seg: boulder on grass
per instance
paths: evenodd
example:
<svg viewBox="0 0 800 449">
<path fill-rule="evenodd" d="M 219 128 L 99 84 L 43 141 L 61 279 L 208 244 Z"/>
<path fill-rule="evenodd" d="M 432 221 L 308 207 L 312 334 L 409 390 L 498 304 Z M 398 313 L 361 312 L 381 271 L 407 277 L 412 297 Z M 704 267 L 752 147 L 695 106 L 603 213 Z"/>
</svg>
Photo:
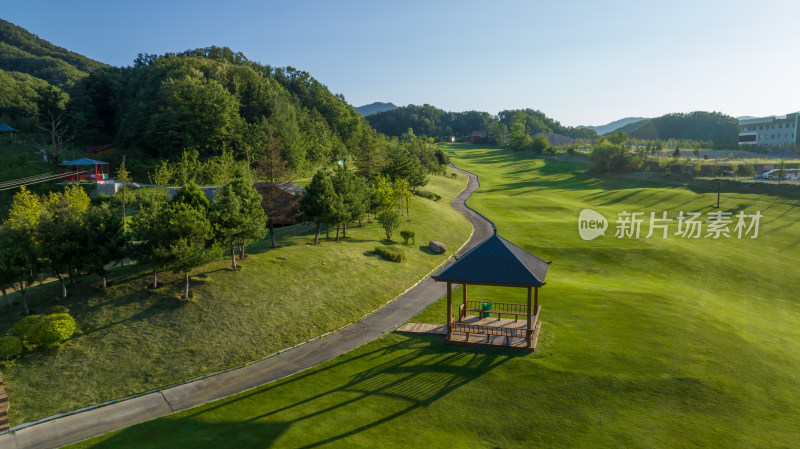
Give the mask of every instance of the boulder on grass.
<svg viewBox="0 0 800 449">
<path fill-rule="evenodd" d="M 437 254 L 441 254 L 447 251 L 447 247 L 444 243 L 436 241 L 430 241 L 428 245 L 429 250 Z"/>
</svg>

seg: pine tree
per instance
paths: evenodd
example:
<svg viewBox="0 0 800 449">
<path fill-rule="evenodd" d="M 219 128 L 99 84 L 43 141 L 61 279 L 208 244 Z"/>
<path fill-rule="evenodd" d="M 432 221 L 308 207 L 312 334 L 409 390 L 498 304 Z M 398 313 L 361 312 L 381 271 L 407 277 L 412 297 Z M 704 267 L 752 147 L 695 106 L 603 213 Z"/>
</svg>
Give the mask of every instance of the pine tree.
<svg viewBox="0 0 800 449">
<path fill-rule="evenodd" d="M 107 284 L 106 280 L 107 274 L 106 266 L 109 262 L 120 260 L 124 255 L 124 240 L 121 232 L 122 222 L 118 215 L 113 214 L 107 203 L 99 206 L 90 207 L 85 215 L 84 226 L 78 237 L 78 243 L 81 248 L 81 264 L 84 269 L 101 277 L 103 289 Z"/>
<path fill-rule="evenodd" d="M 319 244 L 320 228 L 321 223 L 329 223 L 331 218 L 334 214 L 334 210 L 338 199 L 330 178 L 321 171 L 318 171 L 313 177 L 311 183 L 306 187 L 304 195 L 299 204 L 302 220 L 316 223 L 316 231 L 314 244 Z"/>
<path fill-rule="evenodd" d="M 151 247 L 152 261 L 156 266 L 170 267 L 174 273 L 184 273 L 185 281 L 183 299 L 189 299 L 189 271 L 193 268 L 204 264 L 214 259 L 217 255 L 217 247 L 207 247 L 213 236 L 211 223 L 201 211 L 183 203 L 173 203 L 159 211 L 152 226 L 149 230 L 148 242 Z"/>
<path fill-rule="evenodd" d="M 262 196 L 243 180 L 237 180 L 221 188 L 217 194 L 211 211 L 211 215 L 217 240 L 230 250 L 232 269 L 236 270 L 236 247 L 239 249 L 240 257 L 243 257 L 245 242 L 262 238 L 266 220 L 266 216 L 261 205 Z"/>
</svg>

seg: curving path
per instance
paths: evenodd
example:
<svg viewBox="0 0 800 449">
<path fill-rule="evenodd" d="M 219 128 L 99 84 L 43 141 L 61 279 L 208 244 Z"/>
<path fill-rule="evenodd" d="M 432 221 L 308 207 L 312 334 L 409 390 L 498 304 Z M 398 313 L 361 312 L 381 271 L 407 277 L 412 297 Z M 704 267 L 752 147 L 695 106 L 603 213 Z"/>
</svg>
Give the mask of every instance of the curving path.
<svg viewBox="0 0 800 449">
<path fill-rule="evenodd" d="M 425 279 L 393 301 L 357 322 L 334 333 L 238 369 L 120 402 L 38 424 L 0 436 L 0 449 L 54 448 L 73 443 L 233 395 L 294 374 L 329 360 L 374 340 L 382 335 L 394 330 L 443 296 L 445 292 L 442 286 L 427 275 Z M 466 205 L 466 200 L 479 186 L 477 175 L 457 169 L 468 176 L 468 185 L 451 203 L 452 207 L 467 218 L 473 226 L 473 233 L 461 252 L 465 252 L 493 234 L 493 223 Z"/>
</svg>

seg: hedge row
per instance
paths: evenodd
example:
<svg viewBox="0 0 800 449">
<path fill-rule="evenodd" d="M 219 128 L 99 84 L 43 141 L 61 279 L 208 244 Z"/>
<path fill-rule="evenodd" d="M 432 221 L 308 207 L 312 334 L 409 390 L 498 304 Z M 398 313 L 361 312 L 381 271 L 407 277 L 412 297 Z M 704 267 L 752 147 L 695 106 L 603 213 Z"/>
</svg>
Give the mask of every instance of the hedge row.
<svg viewBox="0 0 800 449">
<path fill-rule="evenodd" d="M 404 251 L 399 248 L 390 246 L 378 246 L 372 251 L 379 255 L 384 259 L 390 261 L 400 263 L 406 261 L 406 256 Z"/>
</svg>

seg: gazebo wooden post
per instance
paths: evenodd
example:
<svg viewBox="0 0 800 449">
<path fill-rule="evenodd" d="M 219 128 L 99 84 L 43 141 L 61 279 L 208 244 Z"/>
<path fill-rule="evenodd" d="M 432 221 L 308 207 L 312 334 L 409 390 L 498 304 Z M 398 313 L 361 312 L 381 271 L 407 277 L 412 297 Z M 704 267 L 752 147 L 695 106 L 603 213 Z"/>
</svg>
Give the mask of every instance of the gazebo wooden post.
<svg viewBox="0 0 800 449">
<path fill-rule="evenodd" d="M 532 306 L 531 302 L 532 296 L 532 287 L 529 286 L 527 289 L 527 317 L 526 344 L 529 349 L 532 345 L 532 310 L 531 306 Z"/>
<path fill-rule="evenodd" d="M 534 308 L 533 313 L 538 316 L 538 311 L 539 307 L 538 302 L 538 293 L 539 287 L 535 287 L 534 300 Z"/>
<path fill-rule="evenodd" d="M 452 283 L 447 281 L 447 314 L 446 321 L 447 325 L 446 332 L 446 339 L 449 340 L 452 338 L 451 309 L 452 305 Z"/>
<path fill-rule="evenodd" d="M 464 314 L 466 314 L 467 304 L 467 283 L 462 283 L 463 291 L 463 306 Z M 460 314 L 459 315 L 459 321 L 463 320 L 465 317 Z"/>
</svg>

